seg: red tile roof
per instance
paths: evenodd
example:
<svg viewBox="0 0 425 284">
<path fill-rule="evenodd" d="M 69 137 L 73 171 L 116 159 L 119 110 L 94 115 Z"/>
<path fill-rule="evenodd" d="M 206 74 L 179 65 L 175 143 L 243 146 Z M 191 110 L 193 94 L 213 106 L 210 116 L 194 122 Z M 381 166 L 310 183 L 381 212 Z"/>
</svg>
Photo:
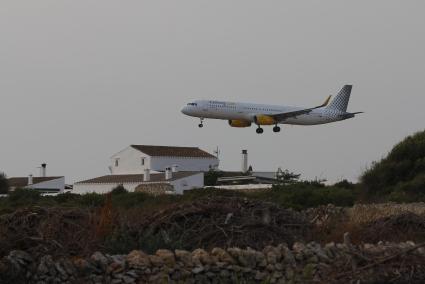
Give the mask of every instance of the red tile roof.
<svg viewBox="0 0 425 284">
<path fill-rule="evenodd" d="M 180 157 L 203 158 L 217 158 L 211 154 L 196 147 L 185 147 L 165 146 L 161 146 L 139 145 L 130 145 L 135 149 L 150 156 L 159 156 Z"/>
<path fill-rule="evenodd" d="M 113 184 L 122 183 L 144 183 L 144 174 L 129 174 L 127 175 L 108 175 L 95 178 L 83 181 L 77 182 L 76 184 L 84 184 L 90 183 L 88 184 L 99 183 Z M 167 182 L 176 180 L 195 175 L 201 172 L 176 172 L 172 174 L 172 178 L 169 180 L 165 180 L 165 173 L 150 174 L 150 182 Z"/>
</svg>

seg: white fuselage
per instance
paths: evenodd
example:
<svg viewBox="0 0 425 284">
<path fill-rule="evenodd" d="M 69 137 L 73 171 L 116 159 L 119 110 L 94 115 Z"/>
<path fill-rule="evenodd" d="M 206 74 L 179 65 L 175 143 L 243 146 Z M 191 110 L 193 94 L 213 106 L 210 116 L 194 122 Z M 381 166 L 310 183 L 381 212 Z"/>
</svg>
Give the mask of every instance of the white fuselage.
<svg viewBox="0 0 425 284">
<path fill-rule="evenodd" d="M 253 122 L 255 121 L 255 117 L 259 115 L 274 115 L 301 110 L 305 109 L 301 107 L 282 106 L 259 104 L 216 101 L 199 100 L 192 103 L 190 103 L 182 109 L 182 113 L 194 117 L 211 119 L 232 120 L 239 120 Z M 292 117 L 277 123 L 281 124 L 304 125 L 312 125 L 325 124 L 346 119 L 352 117 L 346 117 L 348 113 L 322 107 L 311 111 L 310 113 Z"/>
</svg>

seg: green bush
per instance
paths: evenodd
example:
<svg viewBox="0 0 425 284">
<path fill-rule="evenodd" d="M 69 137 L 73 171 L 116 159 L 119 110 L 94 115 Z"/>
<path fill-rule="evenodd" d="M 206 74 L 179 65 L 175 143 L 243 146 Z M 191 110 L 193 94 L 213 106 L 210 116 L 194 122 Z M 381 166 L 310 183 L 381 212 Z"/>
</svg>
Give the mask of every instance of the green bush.
<svg viewBox="0 0 425 284">
<path fill-rule="evenodd" d="M 397 183 L 399 184 L 390 188 L 391 189 L 388 198 L 388 200 L 395 202 L 412 202 L 425 201 L 425 174 L 420 174 L 410 181 Z"/>
<path fill-rule="evenodd" d="M 142 192 L 134 192 L 125 194 L 121 193 L 112 195 L 112 203 L 114 207 L 126 208 L 141 207 L 142 207 L 144 203 L 148 200 L 153 199 L 154 197 Z"/>
<path fill-rule="evenodd" d="M 118 186 L 113 189 L 112 188 L 111 194 L 113 195 L 117 195 L 124 194 L 128 193 L 127 189 L 122 185 L 118 185 Z"/>
<path fill-rule="evenodd" d="M 0 173 L 0 194 L 7 194 L 9 190 L 9 185 L 8 180 L 5 174 L 1 172 Z"/>
<path fill-rule="evenodd" d="M 79 201 L 81 197 L 81 195 L 75 194 L 68 192 L 67 193 L 59 194 L 58 195 L 53 197 L 54 201 L 55 201 L 60 204 L 70 203 L 74 203 Z"/>
<path fill-rule="evenodd" d="M 343 188 L 348 189 L 354 189 L 356 188 L 356 184 L 352 183 L 345 179 L 341 181 L 334 184 L 335 187 Z"/>
<path fill-rule="evenodd" d="M 23 189 L 19 188 L 14 191 L 10 192 L 8 198 L 11 203 L 15 205 L 33 205 L 37 203 L 40 200 L 41 196 L 39 192 L 33 189 Z"/>
<path fill-rule="evenodd" d="M 206 174 L 205 172 L 204 179 L 204 184 L 207 186 L 213 186 L 217 184 L 218 177 L 219 178 L 224 176 L 224 173 L 221 171 L 219 171 L 211 169 Z"/>
<path fill-rule="evenodd" d="M 81 196 L 78 202 L 80 206 L 89 207 L 99 207 L 103 206 L 106 200 L 106 195 L 99 194 L 95 193 L 90 193 L 82 195 Z"/>
<path fill-rule="evenodd" d="M 424 131 L 408 137 L 394 147 L 387 157 L 378 162 L 374 163 L 371 168 L 364 173 L 361 179 L 363 185 L 369 195 L 381 195 L 391 194 L 393 190 L 397 190 L 398 184 L 402 184 L 416 179 L 418 175 L 425 174 L 425 131 Z M 415 188 L 417 189 L 401 189 L 416 193 L 414 194 L 422 193 L 425 189 Z M 415 187 L 413 184 L 411 186 Z"/>
<path fill-rule="evenodd" d="M 256 195 L 262 199 L 269 200 L 288 208 L 293 208 L 298 210 L 313 207 L 330 204 L 333 204 L 337 206 L 351 206 L 355 203 L 356 195 L 353 190 L 338 187 L 314 186 L 304 183 L 299 183 L 288 186 L 278 187 L 274 187 L 272 191 L 260 193 Z"/>
<path fill-rule="evenodd" d="M 242 193 L 237 191 L 218 189 L 195 189 L 191 190 L 185 191 L 183 197 L 182 195 L 182 199 L 185 201 L 194 201 L 203 198 L 210 197 L 214 197 L 218 196 L 223 197 L 241 197 L 246 195 Z"/>
</svg>

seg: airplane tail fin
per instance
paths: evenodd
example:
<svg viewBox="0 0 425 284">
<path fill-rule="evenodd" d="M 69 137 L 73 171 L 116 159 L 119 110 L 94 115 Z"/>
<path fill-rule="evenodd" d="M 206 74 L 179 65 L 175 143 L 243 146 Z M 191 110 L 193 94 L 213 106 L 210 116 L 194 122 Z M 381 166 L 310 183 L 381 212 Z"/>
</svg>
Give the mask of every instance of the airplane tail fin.
<svg viewBox="0 0 425 284">
<path fill-rule="evenodd" d="M 328 109 L 335 110 L 343 112 L 346 112 L 347 110 L 348 105 L 352 89 L 352 85 L 345 85 L 338 94 L 327 107 Z"/>
</svg>

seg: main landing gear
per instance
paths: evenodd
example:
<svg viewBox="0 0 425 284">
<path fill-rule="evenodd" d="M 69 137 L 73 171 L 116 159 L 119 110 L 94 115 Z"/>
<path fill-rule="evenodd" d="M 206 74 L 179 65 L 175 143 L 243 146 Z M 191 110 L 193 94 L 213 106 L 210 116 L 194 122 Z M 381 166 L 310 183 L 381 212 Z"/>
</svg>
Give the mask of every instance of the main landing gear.
<svg viewBox="0 0 425 284">
<path fill-rule="evenodd" d="M 200 124 L 198 126 L 199 128 L 203 128 L 204 125 L 203 124 L 204 119 L 202 117 L 200 120 Z"/>
<path fill-rule="evenodd" d="M 262 134 L 264 131 L 264 129 L 259 126 L 258 127 L 256 130 L 257 135 L 258 134 Z M 277 133 L 281 131 L 281 128 L 277 125 L 273 128 L 273 132 Z"/>
</svg>

